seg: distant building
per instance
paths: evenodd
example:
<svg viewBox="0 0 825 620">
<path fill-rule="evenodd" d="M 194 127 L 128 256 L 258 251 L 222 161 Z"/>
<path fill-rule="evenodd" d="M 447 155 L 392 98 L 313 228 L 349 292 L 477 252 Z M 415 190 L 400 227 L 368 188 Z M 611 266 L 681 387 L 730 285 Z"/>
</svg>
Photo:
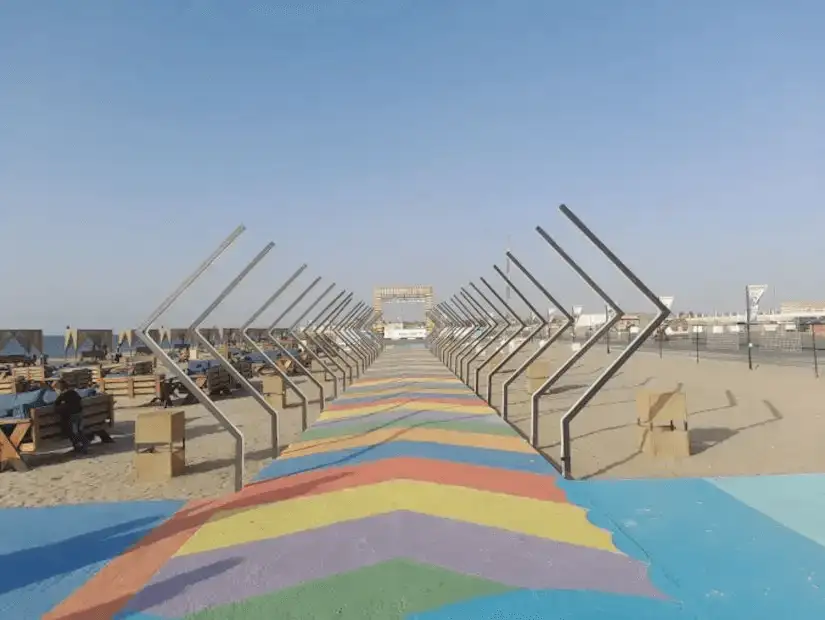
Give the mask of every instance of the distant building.
<svg viewBox="0 0 825 620">
<path fill-rule="evenodd" d="M 825 301 L 815 302 L 795 302 L 783 302 L 780 306 L 780 314 L 825 314 Z"/>
</svg>

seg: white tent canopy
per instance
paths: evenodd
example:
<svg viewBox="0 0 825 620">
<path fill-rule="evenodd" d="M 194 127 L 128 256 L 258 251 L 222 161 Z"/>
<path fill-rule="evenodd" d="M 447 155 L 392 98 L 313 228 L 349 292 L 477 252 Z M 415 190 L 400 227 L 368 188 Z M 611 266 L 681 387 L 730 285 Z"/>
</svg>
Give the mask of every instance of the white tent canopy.
<svg viewBox="0 0 825 620">
<path fill-rule="evenodd" d="M 67 328 L 64 340 L 64 353 L 70 349 L 74 349 L 77 352 L 84 343 L 91 342 L 94 348 L 101 349 L 104 345 L 111 348 L 113 337 L 113 331 L 110 329 L 79 329 Z"/>
<path fill-rule="evenodd" d="M 191 332 L 189 328 L 161 328 L 160 333 L 161 337 L 160 342 L 168 342 L 171 344 L 179 342 L 184 342 L 194 344 Z M 209 328 L 201 328 L 200 332 L 211 344 L 216 345 L 220 344 L 223 340 L 222 330 L 216 326 Z"/>
<path fill-rule="evenodd" d="M 131 349 L 133 349 L 135 345 L 142 346 L 142 341 L 137 335 L 136 330 L 124 330 L 119 333 L 117 344 L 120 347 L 125 344 Z M 161 329 L 152 328 L 148 330 L 149 336 L 160 344 L 162 333 Z"/>
<path fill-rule="evenodd" d="M 190 342 L 191 340 L 188 328 L 160 328 L 160 342 L 167 342 L 171 344 L 179 341 L 186 342 Z"/>
<path fill-rule="evenodd" d="M 43 334 L 42 330 L 28 329 L 0 329 L 0 352 L 11 342 L 15 341 L 22 347 L 27 354 L 31 354 L 35 350 L 43 355 Z"/>
</svg>

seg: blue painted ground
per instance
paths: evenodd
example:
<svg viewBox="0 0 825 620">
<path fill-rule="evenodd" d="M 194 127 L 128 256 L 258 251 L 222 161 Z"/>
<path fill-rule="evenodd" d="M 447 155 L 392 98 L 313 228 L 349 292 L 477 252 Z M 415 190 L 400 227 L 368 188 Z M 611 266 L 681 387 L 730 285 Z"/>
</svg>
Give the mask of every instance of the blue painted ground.
<svg viewBox="0 0 825 620">
<path fill-rule="evenodd" d="M 681 620 L 686 619 L 731 620 L 787 617 L 791 620 L 823 620 L 825 611 L 825 475 L 746 478 L 562 482 L 572 502 L 591 508 L 595 524 L 616 532 L 615 543 L 624 553 L 651 563 L 651 577 L 657 587 L 674 599 L 668 602 L 587 592 L 543 591 L 507 594 L 411 616 L 417 620 L 526 620 L 546 616 L 550 608 L 565 620 L 615 619 L 620 620 Z M 21 619 L 38 618 L 69 595 L 96 572 L 180 508 L 183 502 L 139 502 L 131 503 L 0 510 L 0 565 L 4 568 L 0 586 L 0 618 Z M 301 469 L 319 465 L 300 458 L 271 465 L 261 478 L 291 473 L 290 461 Z M 512 462 L 511 467 L 530 470 L 542 465 Z M 373 455 L 337 454 L 359 462 Z"/>
<path fill-rule="evenodd" d="M 57 605 L 101 569 L 107 562 L 121 554 L 180 508 L 184 502 L 172 501 L 157 501 L 83 505 L 42 508 L 7 508 L 0 511 L 0 620 L 35 620 Z"/>
<path fill-rule="evenodd" d="M 615 545 L 624 553 L 649 564 L 652 582 L 669 600 L 576 591 L 544 591 L 512 592 L 411 615 L 415 620 L 754 620 L 825 620 L 825 475 L 711 479 L 690 479 L 559 482 L 572 503 L 591 509 L 589 516 L 595 524 L 613 532 Z M 0 510 L 0 620 L 36 620 L 72 593 L 109 561 L 128 549 L 182 506 L 183 502 L 132 502 L 49 508 Z M 394 443 L 298 457 L 272 463 L 261 472 L 258 479 L 280 477 L 337 464 L 350 465 L 396 456 L 427 457 L 543 474 L 555 471 L 538 455 L 510 453 L 466 447 L 400 441 Z"/>
</svg>

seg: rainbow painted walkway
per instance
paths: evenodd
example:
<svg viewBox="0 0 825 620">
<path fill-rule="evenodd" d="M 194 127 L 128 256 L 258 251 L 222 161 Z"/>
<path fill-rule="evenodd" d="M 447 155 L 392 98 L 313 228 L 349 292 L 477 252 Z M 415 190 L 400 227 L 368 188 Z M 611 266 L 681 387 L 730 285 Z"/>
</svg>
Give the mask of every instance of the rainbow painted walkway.
<svg viewBox="0 0 825 620">
<path fill-rule="evenodd" d="M 427 620 L 756 619 L 783 616 L 801 620 L 825 619 L 825 482 L 821 476 L 722 480 L 567 482 L 423 348 L 388 350 L 361 381 L 327 409 L 319 421 L 241 493 L 206 502 L 154 502 L 0 511 L 0 571 L 0 618 L 103 620 L 110 618 L 216 620 Z M 793 511 L 785 504 L 801 500 Z"/>
</svg>

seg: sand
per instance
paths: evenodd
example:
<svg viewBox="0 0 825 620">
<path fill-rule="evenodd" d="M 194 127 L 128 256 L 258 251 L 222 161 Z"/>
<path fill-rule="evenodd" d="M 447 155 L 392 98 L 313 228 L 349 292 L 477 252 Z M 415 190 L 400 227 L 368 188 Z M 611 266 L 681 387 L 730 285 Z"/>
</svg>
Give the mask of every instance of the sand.
<svg viewBox="0 0 825 620">
<path fill-rule="evenodd" d="M 186 435 L 187 470 L 185 475 L 160 483 L 136 482 L 132 464 L 134 452 L 134 423 L 138 414 L 151 409 L 137 405 L 142 402 L 119 398 L 116 404 L 116 421 L 113 433 L 114 444 L 93 443 L 87 456 L 76 457 L 67 451 L 27 457 L 32 469 L 22 473 L 7 470 L 0 473 L 0 507 L 41 506 L 65 504 L 132 500 L 208 498 L 234 491 L 234 441 L 201 404 L 171 408 L 185 411 L 187 420 Z M 249 396 L 238 390 L 234 396 L 216 400 L 219 407 L 244 432 L 246 462 L 245 481 L 249 482 L 272 458 L 270 435 L 270 416 Z M 291 406 L 280 411 L 280 440 L 281 450 L 301 434 L 301 407 Z M 307 410 L 310 424 L 319 416 L 318 404 L 311 404 Z M 318 399 L 317 389 L 309 383 L 305 392 L 311 401 Z M 325 389 L 328 396 L 332 394 L 332 384 L 327 382 Z M 290 393 L 288 403 L 297 402 L 297 397 Z"/>
<path fill-rule="evenodd" d="M 825 379 L 815 379 L 810 369 L 763 364 L 751 372 L 741 360 L 702 359 L 698 365 L 691 357 L 638 352 L 572 424 L 573 473 L 576 478 L 697 477 L 815 472 L 825 472 Z M 132 468 L 134 419 L 144 408 L 136 408 L 134 403 L 119 401 L 114 445 L 93 445 L 89 457 L 75 458 L 64 453 L 32 457 L 33 468 L 27 473 L 0 472 L 0 506 L 39 506 L 85 502 L 213 497 L 234 490 L 233 442 L 201 405 L 186 406 L 188 473 L 164 483 L 147 484 L 135 481 Z M 687 395 L 693 455 L 680 459 L 654 458 L 640 452 L 634 396 L 639 387 L 666 390 L 680 385 Z M 559 417 L 616 355 L 597 347 L 557 387 L 557 393 L 541 400 L 540 447 L 545 454 L 559 462 Z M 244 432 L 246 440 L 246 482 L 272 460 L 269 415 L 249 396 L 239 395 L 217 403 Z M 529 433 L 529 397 L 526 378 L 519 378 L 511 388 L 510 421 L 524 433 Z M 281 411 L 281 447 L 285 447 L 301 434 L 301 408 L 289 407 Z M 554 346 L 545 357 L 557 365 L 570 354 L 569 344 Z M 500 405 L 502 378 L 495 378 L 493 403 Z M 309 406 L 310 424 L 319 414 L 318 405 Z M 306 392 L 313 400 L 318 396 L 312 387 Z"/>
<path fill-rule="evenodd" d="M 698 364 L 690 356 L 660 356 L 656 353 L 638 352 L 579 415 L 572 424 L 572 471 L 575 478 L 700 477 L 818 472 L 825 472 L 825 451 L 821 448 L 825 433 L 825 379 L 816 379 L 811 369 L 765 364 L 750 372 L 744 360 L 702 359 Z M 679 459 L 664 459 L 643 454 L 640 449 L 640 436 L 636 421 L 635 394 L 640 387 L 663 391 L 680 387 L 686 393 L 692 451 L 691 456 Z M 596 347 L 557 386 L 557 393 L 543 398 L 540 405 L 539 448 L 558 464 L 560 455 L 560 420 L 562 415 L 618 353 Z M 509 420 L 526 435 L 530 432 L 529 395 L 526 378 L 513 382 L 510 394 Z M 571 353 L 568 345 L 553 347 L 546 357 L 555 368 Z M 502 379 L 494 379 L 493 403 L 500 407 Z"/>
</svg>

